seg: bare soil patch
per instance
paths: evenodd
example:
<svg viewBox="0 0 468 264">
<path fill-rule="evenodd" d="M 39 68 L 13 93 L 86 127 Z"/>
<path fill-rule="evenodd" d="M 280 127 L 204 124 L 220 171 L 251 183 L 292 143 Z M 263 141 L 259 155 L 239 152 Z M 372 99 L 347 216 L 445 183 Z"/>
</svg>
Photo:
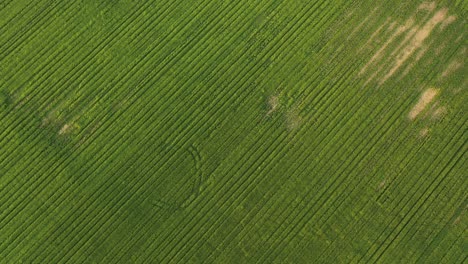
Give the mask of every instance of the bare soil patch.
<svg viewBox="0 0 468 264">
<path fill-rule="evenodd" d="M 448 12 L 448 8 L 443 8 L 435 13 L 433 17 L 424 25 L 419 29 L 409 43 L 399 54 L 395 60 L 393 66 L 384 77 L 380 80 L 380 84 L 384 83 L 387 79 L 394 75 L 399 68 L 414 54 L 414 52 L 422 47 L 425 41 L 431 34 L 437 25 L 444 21 L 447 16 Z"/>
<path fill-rule="evenodd" d="M 379 190 L 383 189 L 386 185 L 386 180 L 384 180 L 380 182 L 378 188 Z"/>
<path fill-rule="evenodd" d="M 59 130 L 58 134 L 61 135 L 65 134 L 69 132 L 70 132 L 71 126 L 70 124 L 65 124 L 65 126 L 64 124 L 60 130 Z"/>
<path fill-rule="evenodd" d="M 456 21 L 457 17 L 452 15 L 448 17 L 442 22 L 441 29 L 442 30 L 443 30 L 448 26 L 451 24 Z"/>
<path fill-rule="evenodd" d="M 297 112 L 293 110 L 286 113 L 286 121 L 288 130 L 294 130 L 298 128 L 301 124 L 302 123 L 302 119 L 298 114 Z"/>
<path fill-rule="evenodd" d="M 456 59 L 455 60 L 451 62 L 443 72 L 441 75 L 442 77 L 446 77 L 450 75 L 459 69 L 463 66 L 463 62 L 460 61 Z"/>
<path fill-rule="evenodd" d="M 409 120 L 414 120 L 429 104 L 433 101 L 438 94 L 439 90 L 434 88 L 430 88 L 426 90 L 425 90 L 416 104 L 412 109 L 408 115 Z"/>
<path fill-rule="evenodd" d="M 425 11 L 430 12 L 434 11 L 436 7 L 436 3 L 434 2 L 423 2 L 423 3 L 419 5 L 418 10 L 419 11 Z"/>
<path fill-rule="evenodd" d="M 368 62 L 361 70 L 359 73 L 361 75 L 366 72 L 367 68 L 373 64 L 373 63 L 378 61 L 382 56 L 384 52 L 391 43 L 400 35 L 408 29 L 406 28 L 405 25 L 398 27 L 390 37 L 380 48 L 372 57 Z M 393 26 L 396 23 L 392 23 Z"/>
<path fill-rule="evenodd" d="M 400 77 L 403 77 L 410 73 L 416 64 L 431 50 L 435 48 L 435 52 L 445 50 L 445 45 L 432 41 L 428 41 L 432 35 L 434 35 L 437 29 L 442 30 L 456 20 L 456 16 L 450 15 L 447 7 L 437 8 L 436 1 L 429 1 L 421 4 L 413 15 L 404 22 L 400 22 L 389 17 L 385 23 L 375 30 L 360 50 L 377 43 L 381 43 L 364 66 L 359 70 L 359 75 L 368 74 L 366 84 L 376 80 L 380 86 L 390 78 L 401 71 Z M 424 11 L 423 18 L 418 18 L 418 12 Z M 461 67 L 462 65 L 453 64 L 453 68 Z M 451 71 L 447 71 L 446 75 Z"/>
<path fill-rule="evenodd" d="M 403 40 L 394 50 L 391 54 L 390 57 L 392 58 L 396 56 L 401 50 L 404 46 L 408 44 L 408 43 L 414 36 L 418 30 L 417 26 L 413 26 L 407 33 Z"/>
<path fill-rule="evenodd" d="M 415 59 L 407 66 L 402 75 L 402 76 L 406 76 L 413 68 L 417 62 L 419 62 L 421 59 L 425 54 L 428 51 L 429 47 L 430 46 L 423 46 L 417 53 Z"/>
<path fill-rule="evenodd" d="M 280 105 L 280 99 L 278 95 L 274 95 L 269 97 L 268 102 L 269 109 L 267 113 L 267 116 L 270 115 L 276 111 L 277 111 Z"/>
<path fill-rule="evenodd" d="M 429 133 L 429 129 L 430 128 L 426 127 L 422 129 L 421 130 L 419 134 L 421 138 L 422 138 L 426 137 Z"/>
<path fill-rule="evenodd" d="M 435 110 L 432 114 L 432 119 L 437 119 L 435 120 L 442 118 L 447 112 L 447 111 L 446 107 L 442 106 L 435 109 Z"/>
</svg>

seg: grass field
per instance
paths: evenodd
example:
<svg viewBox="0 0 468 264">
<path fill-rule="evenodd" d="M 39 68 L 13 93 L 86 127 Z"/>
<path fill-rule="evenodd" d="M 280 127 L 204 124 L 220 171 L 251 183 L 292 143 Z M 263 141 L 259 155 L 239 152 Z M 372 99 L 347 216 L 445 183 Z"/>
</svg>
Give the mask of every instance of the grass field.
<svg viewBox="0 0 468 264">
<path fill-rule="evenodd" d="M 362 0 L 259 0 L 215 1 L 199 0 L 173 1 L 91 0 L 66 1 L 52 0 L 0 0 L 0 263 L 466 263 L 468 256 L 467 236 L 468 122 L 466 18 L 468 2 L 463 0 L 406 1 Z"/>
</svg>

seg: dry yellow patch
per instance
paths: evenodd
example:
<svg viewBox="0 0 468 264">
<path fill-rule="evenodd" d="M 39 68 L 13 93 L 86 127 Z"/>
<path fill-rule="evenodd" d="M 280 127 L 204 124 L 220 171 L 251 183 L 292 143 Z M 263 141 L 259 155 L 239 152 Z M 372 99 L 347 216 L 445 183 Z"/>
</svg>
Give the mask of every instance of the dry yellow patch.
<svg viewBox="0 0 468 264">
<path fill-rule="evenodd" d="M 448 8 L 437 8 L 437 3 L 435 1 L 422 3 L 411 17 L 402 22 L 389 18 L 371 34 L 370 38 L 366 42 L 360 50 L 376 44 L 380 44 L 373 53 L 370 58 L 359 71 L 359 76 L 366 74 L 366 79 L 365 85 L 375 80 L 380 86 L 390 78 L 398 74 L 403 77 L 410 73 L 416 64 L 424 58 L 429 51 L 435 49 L 434 54 L 444 51 L 447 46 L 430 40 L 432 35 L 439 32 L 452 23 L 458 18 L 449 14 Z M 418 18 L 418 12 L 424 12 L 422 19 Z M 460 68 L 460 65 L 453 64 Z"/>
<path fill-rule="evenodd" d="M 404 46 L 408 44 L 408 43 L 414 36 L 418 30 L 419 29 L 415 26 L 409 30 L 401 43 L 396 47 L 392 53 L 391 52 L 390 58 L 394 58 L 400 52 Z"/>
<path fill-rule="evenodd" d="M 420 134 L 419 132 L 421 138 L 426 137 L 429 133 L 429 128 L 427 127 L 422 129 L 421 128 Z"/>
<path fill-rule="evenodd" d="M 268 103 L 269 109 L 267 113 L 267 115 L 269 115 L 275 112 L 278 108 L 280 104 L 279 96 L 275 95 L 274 96 L 270 96 L 269 100 L 268 98 Z"/>
<path fill-rule="evenodd" d="M 435 13 L 433 17 L 424 25 L 417 31 L 407 46 L 398 54 L 392 67 L 385 76 L 381 79 L 380 84 L 384 83 L 389 78 L 394 75 L 397 70 L 412 56 L 415 51 L 422 47 L 425 40 L 429 37 L 436 26 L 440 23 L 444 21 L 448 13 L 448 8 L 443 8 Z"/>
<path fill-rule="evenodd" d="M 441 28 L 441 30 L 443 30 L 448 26 L 454 22 L 456 21 L 457 17 L 452 15 L 452 16 L 447 17 L 442 23 Z"/>
<path fill-rule="evenodd" d="M 454 225 L 458 225 L 461 221 L 461 216 L 458 216 L 453 222 L 452 224 Z"/>
<path fill-rule="evenodd" d="M 390 37 L 381 47 L 373 56 L 369 61 L 361 70 L 359 73 L 361 76 L 365 71 L 366 73 L 367 68 L 370 66 L 379 59 L 380 59 L 383 54 L 383 53 L 387 48 L 395 39 L 396 38 L 403 33 L 408 29 L 408 24 L 410 24 L 414 22 L 411 18 L 406 25 L 404 25 L 397 28 L 393 34 Z M 393 22 L 390 27 L 393 27 L 391 26 L 396 24 L 394 23 Z"/>
<path fill-rule="evenodd" d="M 420 4 L 418 8 L 418 11 L 425 11 L 430 12 L 434 11 L 436 7 L 436 3 L 434 2 L 425 2 L 421 4 Z"/>
<path fill-rule="evenodd" d="M 466 55 L 466 47 L 463 47 L 455 56 L 455 58 L 451 61 L 450 62 L 442 72 L 440 76 L 441 78 L 445 78 L 453 74 L 459 70 L 463 67 L 464 67 L 464 63 Z M 459 92 L 456 92 L 462 89 L 458 88 L 453 91 L 455 95 Z M 465 83 L 462 87 L 466 87 L 466 80 Z M 454 42 L 458 42 L 459 37 L 458 39 Z"/>
<path fill-rule="evenodd" d="M 68 133 L 70 131 L 71 127 L 69 124 L 66 124 L 63 126 L 62 127 L 58 133 L 60 135 L 62 135 Z"/>
<path fill-rule="evenodd" d="M 412 62 L 407 66 L 402 75 L 402 76 L 406 76 L 411 70 L 414 66 L 425 54 L 428 50 L 429 47 L 427 46 L 423 46 L 418 52 L 413 62 Z"/>
<path fill-rule="evenodd" d="M 302 118 L 300 117 L 296 111 L 288 111 L 290 112 L 286 113 L 286 118 L 287 128 L 290 130 L 294 130 L 298 128 L 302 122 Z"/>
<path fill-rule="evenodd" d="M 380 182 L 378 188 L 379 189 L 383 189 L 386 185 L 386 180 L 384 180 Z"/>
<path fill-rule="evenodd" d="M 440 107 L 434 110 L 432 114 L 432 119 L 439 119 L 443 117 L 447 112 L 447 110 L 444 106 Z"/>
<path fill-rule="evenodd" d="M 434 88 L 430 88 L 423 92 L 423 93 L 416 104 L 412 109 L 408 115 L 409 119 L 413 120 L 431 103 L 439 93 L 439 90 Z"/>
<path fill-rule="evenodd" d="M 453 73 L 459 69 L 463 66 L 463 62 L 456 60 L 455 60 L 451 62 L 443 72 L 441 75 L 442 77 L 446 77 Z"/>
</svg>

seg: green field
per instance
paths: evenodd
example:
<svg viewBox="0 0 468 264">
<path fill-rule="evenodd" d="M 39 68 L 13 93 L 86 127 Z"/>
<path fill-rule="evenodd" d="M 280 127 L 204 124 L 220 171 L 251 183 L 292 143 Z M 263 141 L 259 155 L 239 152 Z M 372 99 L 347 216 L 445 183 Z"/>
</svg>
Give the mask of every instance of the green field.
<svg viewBox="0 0 468 264">
<path fill-rule="evenodd" d="M 468 199 L 468 103 L 466 19 L 468 0 L 405 1 L 363 0 L 240 0 L 234 1 L 178 0 L 145 1 L 127 0 L 0 0 L 0 263 L 466 263 L 468 259 L 467 223 Z"/>
</svg>

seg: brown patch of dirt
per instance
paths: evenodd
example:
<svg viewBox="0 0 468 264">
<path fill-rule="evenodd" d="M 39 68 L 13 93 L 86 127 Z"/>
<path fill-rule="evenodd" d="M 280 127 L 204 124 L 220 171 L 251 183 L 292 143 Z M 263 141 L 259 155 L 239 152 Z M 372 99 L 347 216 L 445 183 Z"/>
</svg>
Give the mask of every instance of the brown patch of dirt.
<svg viewBox="0 0 468 264">
<path fill-rule="evenodd" d="M 302 119 L 298 114 L 296 111 L 288 111 L 286 114 L 286 122 L 288 130 L 294 130 L 298 128 L 301 124 L 302 123 Z"/>
<path fill-rule="evenodd" d="M 63 125 L 61 129 L 60 129 L 58 133 L 59 135 L 63 135 L 69 133 L 72 127 L 70 124 L 67 124 Z"/>
<path fill-rule="evenodd" d="M 459 216 L 453 221 L 452 225 L 458 225 L 461 221 L 461 216 Z"/>
<path fill-rule="evenodd" d="M 442 30 L 443 30 L 448 26 L 451 24 L 456 21 L 457 17 L 452 15 L 448 17 L 442 22 L 441 29 Z"/>
<path fill-rule="evenodd" d="M 418 11 L 425 11 L 430 12 L 434 11 L 436 7 L 436 3 L 434 2 L 424 2 L 418 6 Z"/>
<path fill-rule="evenodd" d="M 412 63 L 408 65 L 402 75 L 402 77 L 406 76 L 411 70 L 418 61 L 422 58 L 429 48 L 429 46 L 423 46 L 418 52 L 413 62 L 410 62 Z"/>
<path fill-rule="evenodd" d="M 411 120 L 414 120 L 429 104 L 433 101 L 438 94 L 439 90 L 434 88 L 430 88 L 426 90 L 425 90 L 416 104 L 409 113 L 407 117 Z"/>
<path fill-rule="evenodd" d="M 416 33 L 418 29 L 416 26 L 413 26 L 408 32 L 403 40 L 394 50 L 391 54 L 390 57 L 391 58 L 395 57 L 408 42 L 413 38 Z"/>
<path fill-rule="evenodd" d="M 414 19 L 409 19 L 406 24 L 399 27 L 398 27 L 390 37 L 381 47 L 361 70 L 358 75 L 361 75 L 366 72 L 367 68 L 380 59 L 383 54 L 383 53 L 387 48 L 395 39 L 396 38 L 407 30 L 414 23 Z M 396 25 L 395 21 L 394 23 L 392 23 L 390 27 L 392 27 L 392 25 Z"/>
<path fill-rule="evenodd" d="M 442 77 L 446 77 L 453 73 L 459 69 L 463 66 L 463 62 L 459 61 L 456 58 L 455 60 L 451 62 L 443 72 L 441 75 Z"/>
<path fill-rule="evenodd" d="M 446 17 L 448 12 L 448 8 L 443 8 L 435 13 L 433 17 L 425 24 L 419 29 L 411 40 L 409 44 L 401 51 L 395 60 L 393 66 L 383 78 L 381 79 L 380 84 L 382 84 L 396 73 L 396 72 L 413 54 L 417 50 L 422 47 L 425 40 L 430 36 L 432 32 L 438 24 L 444 21 Z"/>
<path fill-rule="evenodd" d="M 429 47 L 427 46 L 423 46 L 417 54 L 415 60 L 416 62 L 420 60 L 424 55 L 427 51 Z"/>
<path fill-rule="evenodd" d="M 386 180 L 383 180 L 383 181 L 379 183 L 378 189 L 380 190 L 384 188 L 386 185 Z"/>
<path fill-rule="evenodd" d="M 269 97 L 268 102 L 269 109 L 267 113 L 267 116 L 273 113 L 278 110 L 279 106 L 280 106 L 280 102 L 279 97 L 278 95 L 274 95 Z"/>
<path fill-rule="evenodd" d="M 43 119 L 41 123 L 41 127 L 44 127 L 51 123 L 51 119 L 47 117 L 43 118 Z"/>
<path fill-rule="evenodd" d="M 421 138 L 422 138 L 426 137 L 429 133 L 429 129 L 430 128 L 426 127 L 422 129 L 421 130 L 419 134 Z"/>
<path fill-rule="evenodd" d="M 443 107 L 439 107 L 433 111 L 432 115 L 432 119 L 439 119 L 443 117 L 447 112 L 447 111 L 446 107 L 442 106 Z"/>
</svg>

